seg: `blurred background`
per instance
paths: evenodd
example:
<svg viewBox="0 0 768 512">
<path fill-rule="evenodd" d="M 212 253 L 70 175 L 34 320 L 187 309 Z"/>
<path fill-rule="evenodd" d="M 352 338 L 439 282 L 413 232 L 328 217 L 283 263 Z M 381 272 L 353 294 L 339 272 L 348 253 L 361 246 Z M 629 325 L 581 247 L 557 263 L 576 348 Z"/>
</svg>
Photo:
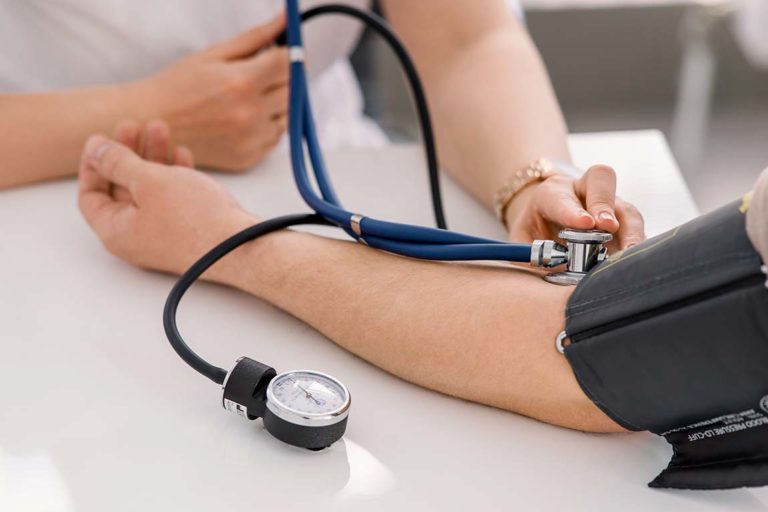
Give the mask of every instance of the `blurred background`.
<svg viewBox="0 0 768 512">
<path fill-rule="evenodd" d="M 528 28 L 545 61 L 571 132 L 649 129 L 664 131 L 701 211 L 706 212 L 746 192 L 760 171 L 768 165 L 768 60 L 757 55 L 744 36 L 751 20 L 741 10 L 741 0 L 523 0 Z M 417 127 L 397 63 L 376 36 L 366 33 L 352 60 L 365 89 L 367 112 L 381 123 L 395 141 L 417 140 Z M 768 25 L 756 29 L 768 39 Z"/>
</svg>

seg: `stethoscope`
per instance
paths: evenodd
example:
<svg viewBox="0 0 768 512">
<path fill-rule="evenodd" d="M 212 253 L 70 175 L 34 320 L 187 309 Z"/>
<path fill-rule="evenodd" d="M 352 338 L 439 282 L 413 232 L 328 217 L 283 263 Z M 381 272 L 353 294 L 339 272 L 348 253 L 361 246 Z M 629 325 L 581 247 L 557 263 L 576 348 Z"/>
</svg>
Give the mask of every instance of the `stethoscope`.
<svg viewBox="0 0 768 512">
<path fill-rule="evenodd" d="M 239 232 L 212 249 L 182 274 L 170 293 L 165 305 L 163 318 L 166 335 L 178 355 L 195 370 L 223 387 L 222 404 L 225 409 L 250 420 L 261 417 L 267 431 L 285 443 L 313 450 L 322 450 L 341 438 L 345 431 L 352 397 L 345 385 L 331 375 L 309 370 L 298 370 L 278 374 L 272 367 L 242 356 L 230 371 L 212 365 L 196 354 L 182 339 L 176 324 L 176 313 L 180 299 L 191 285 L 213 264 L 240 245 L 273 232 L 294 226 L 313 224 L 339 227 L 355 240 L 370 247 L 409 257 L 432 260 L 488 260 L 529 263 L 534 266 L 549 268 L 565 265 L 565 271 L 547 274 L 544 279 L 557 284 L 575 284 L 608 255 L 604 244 L 611 240 L 611 234 L 598 231 L 561 230 L 560 237 L 567 242 L 565 246 L 553 240 L 538 240 L 531 244 L 512 243 L 477 237 L 447 230 L 438 179 L 438 165 L 430 118 L 424 93 L 414 65 L 403 45 L 382 19 L 373 14 L 344 5 L 324 5 L 299 14 L 298 0 L 287 0 L 287 22 L 286 38 L 290 62 L 289 128 L 290 152 L 295 182 L 303 199 L 315 213 L 282 216 L 265 221 Z M 433 207 L 438 228 L 433 228 L 385 221 L 344 210 L 328 177 L 316 132 L 308 95 L 301 30 L 301 22 L 322 14 L 342 14 L 357 18 L 382 36 L 400 60 L 412 91 L 418 113 L 428 166 Z M 305 163 L 305 144 L 319 193 L 311 185 Z"/>
</svg>

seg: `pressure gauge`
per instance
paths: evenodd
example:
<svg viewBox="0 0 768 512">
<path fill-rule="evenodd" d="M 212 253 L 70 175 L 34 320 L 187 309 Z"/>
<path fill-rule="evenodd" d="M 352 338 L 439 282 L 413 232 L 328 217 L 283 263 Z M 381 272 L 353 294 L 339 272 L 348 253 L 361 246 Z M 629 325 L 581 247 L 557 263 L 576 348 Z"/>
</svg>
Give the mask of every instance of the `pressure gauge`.
<svg viewBox="0 0 768 512">
<path fill-rule="evenodd" d="M 277 375 L 272 367 L 246 357 L 241 357 L 223 381 L 222 405 L 225 409 L 247 419 L 254 420 L 260 416 L 268 432 L 280 440 L 292 445 L 314 450 L 324 449 L 342 437 L 345 431 L 351 400 L 349 392 L 340 381 L 324 373 L 306 370 L 298 370 Z"/>
<path fill-rule="evenodd" d="M 289 444 L 315 450 L 326 448 L 341 437 L 345 431 L 351 400 L 348 390 L 340 381 L 324 373 L 306 370 L 298 370 L 280 374 L 273 378 L 267 387 L 266 396 L 266 408 L 263 418 L 266 429 L 275 437 Z"/>
</svg>

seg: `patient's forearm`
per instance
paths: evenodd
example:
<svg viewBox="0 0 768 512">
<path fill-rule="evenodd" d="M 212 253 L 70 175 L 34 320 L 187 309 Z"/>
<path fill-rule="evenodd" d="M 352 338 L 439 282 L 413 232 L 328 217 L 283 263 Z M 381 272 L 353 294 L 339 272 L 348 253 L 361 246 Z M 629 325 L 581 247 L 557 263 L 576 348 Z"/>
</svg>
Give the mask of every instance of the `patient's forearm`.
<svg viewBox="0 0 768 512">
<path fill-rule="evenodd" d="M 225 282 L 254 294 L 304 320 L 348 350 L 402 378 L 448 394 L 525 414 L 552 423 L 583 430 L 610 431 L 619 429 L 582 394 L 565 359 L 554 350 L 553 339 L 562 328 L 564 305 L 571 290 L 544 283 L 539 277 L 521 270 L 417 261 L 388 254 L 355 244 L 292 232 L 272 234 L 235 252 L 225 264 Z"/>
<path fill-rule="evenodd" d="M 127 116 L 138 117 L 141 110 L 145 108 L 132 92 L 132 86 L 106 86 L 78 90 L 32 94 L 0 94 L 0 154 L 4 155 L 0 169 L 0 189 L 71 175 L 75 175 L 82 146 L 87 137 L 95 132 L 110 134 L 116 122 Z"/>
</svg>

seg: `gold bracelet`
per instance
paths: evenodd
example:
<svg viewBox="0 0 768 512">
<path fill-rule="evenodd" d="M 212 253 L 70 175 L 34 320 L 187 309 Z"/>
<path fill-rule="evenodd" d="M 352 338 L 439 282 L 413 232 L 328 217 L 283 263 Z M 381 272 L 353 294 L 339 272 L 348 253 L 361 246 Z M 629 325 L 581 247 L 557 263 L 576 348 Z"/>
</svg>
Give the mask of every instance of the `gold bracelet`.
<svg viewBox="0 0 768 512">
<path fill-rule="evenodd" d="M 544 180 L 553 174 L 553 164 L 547 159 L 542 158 L 535 161 L 512 175 L 496 193 L 494 197 L 494 207 L 497 218 L 507 228 L 506 213 L 509 206 L 516 195 L 530 184 Z"/>
</svg>

